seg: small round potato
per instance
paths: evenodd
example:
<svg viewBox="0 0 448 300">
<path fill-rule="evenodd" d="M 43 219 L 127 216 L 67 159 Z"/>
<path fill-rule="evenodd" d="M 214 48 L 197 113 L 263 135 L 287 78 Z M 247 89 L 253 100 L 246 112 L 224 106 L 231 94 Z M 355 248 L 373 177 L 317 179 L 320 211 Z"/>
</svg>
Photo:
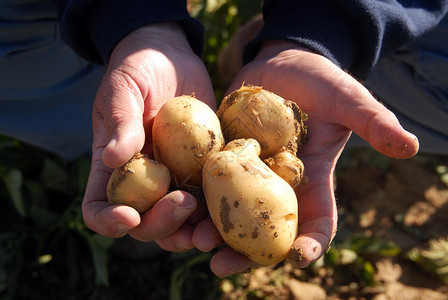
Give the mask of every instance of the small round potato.
<svg viewBox="0 0 448 300">
<path fill-rule="evenodd" d="M 245 255 L 252 260 L 262 265 L 270 265 L 275 264 L 285 259 L 291 250 L 293 242 L 297 236 L 298 212 L 297 198 L 294 191 L 290 185 L 271 170 L 258 156 L 261 148 L 255 139 L 240 139 L 231 142 L 220 152 L 213 154 L 206 163 L 203 170 L 203 188 L 211 218 L 226 243 L 235 250 Z"/>
<path fill-rule="evenodd" d="M 200 188 L 202 185 L 202 170 L 203 166 L 210 155 L 221 150 L 224 144 L 224 140 L 221 131 L 219 120 L 213 110 L 206 104 L 190 96 L 180 96 L 167 101 L 161 108 L 155 118 L 152 130 L 153 138 L 153 146 L 155 159 L 168 167 L 171 173 L 172 179 L 172 185 L 177 188 Z"/>
<path fill-rule="evenodd" d="M 109 180 L 107 188 L 107 194 L 109 202 L 113 204 L 124 204 L 132 207 L 140 213 L 144 212 L 150 208 L 167 193 L 170 185 L 170 174 L 168 168 L 159 162 L 150 159 L 145 155 L 139 153 L 124 165 L 114 170 Z"/>
<path fill-rule="evenodd" d="M 272 170 L 283 179 L 290 184 L 293 189 L 301 183 L 303 179 L 304 175 L 304 166 L 302 161 L 294 154 L 290 150 L 285 149 L 278 152 L 273 156 L 266 159 L 264 161 L 269 167 Z"/>
<path fill-rule="evenodd" d="M 265 159 L 273 155 L 285 147 L 290 151 L 296 155 L 297 151 L 306 140 L 306 127 L 304 124 L 308 116 L 300 110 L 296 103 L 286 100 L 271 92 L 264 90 L 260 87 L 252 86 L 242 86 L 241 88 L 233 92 L 224 98 L 216 114 L 220 120 L 222 129 L 226 142 L 241 138 L 254 138 L 260 143 L 261 149 L 261 158 Z"/>
</svg>

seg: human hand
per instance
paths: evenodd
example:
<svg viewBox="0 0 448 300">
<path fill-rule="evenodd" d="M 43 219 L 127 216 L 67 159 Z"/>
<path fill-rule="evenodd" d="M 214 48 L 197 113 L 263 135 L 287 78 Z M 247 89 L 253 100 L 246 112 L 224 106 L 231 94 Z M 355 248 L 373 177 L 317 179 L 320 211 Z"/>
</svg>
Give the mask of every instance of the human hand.
<svg viewBox="0 0 448 300">
<path fill-rule="evenodd" d="M 112 205 L 107 202 L 106 186 L 113 169 L 122 165 L 139 152 L 152 156 L 152 142 L 151 131 L 154 116 L 165 102 L 175 96 L 193 94 L 215 110 L 216 103 L 209 76 L 199 57 L 194 54 L 182 29 L 174 22 L 147 26 L 137 30 L 125 37 L 115 48 L 95 99 L 92 117 L 94 138 L 91 170 L 82 207 L 84 220 L 88 227 L 104 236 L 113 237 L 120 237 L 128 233 L 136 239 L 143 241 L 155 240 L 165 250 L 180 252 L 193 248 L 191 240 L 194 224 L 207 210 L 190 194 L 180 191 L 172 192 L 160 200 L 152 209 L 141 215 L 131 207 L 120 205 Z"/>
<path fill-rule="evenodd" d="M 296 189 L 299 208 L 299 234 L 293 245 L 293 250 L 288 260 L 298 267 L 305 267 L 324 254 L 336 233 L 337 225 L 337 212 L 333 182 L 333 175 L 336 163 L 352 131 L 359 135 L 378 151 L 387 156 L 394 158 L 407 158 L 416 154 L 419 146 L 417 138 L 403 129 L 394 114 L 377 101 L 361 84 L 324 57 L 289 42 L 272 41 L 265 44 L 257 57 L 240 71 L 229 90 L 230 92 L 239 88 L 243 83 L 260 86 L 285 98 L 296 102 L 302 110 L 308 114 L 308 141 L 298 153 L 305 166 L 305 173 L 309 181 Z M 218 251 L 211 260 L 211 268 L 218 276 L 226 276 L 236 272 L 241 272 L 256 265 L 249 259 L 227 247 Z M 196 229 L 194 243 L 200 250 L 205 237 Z"/>
</svg>

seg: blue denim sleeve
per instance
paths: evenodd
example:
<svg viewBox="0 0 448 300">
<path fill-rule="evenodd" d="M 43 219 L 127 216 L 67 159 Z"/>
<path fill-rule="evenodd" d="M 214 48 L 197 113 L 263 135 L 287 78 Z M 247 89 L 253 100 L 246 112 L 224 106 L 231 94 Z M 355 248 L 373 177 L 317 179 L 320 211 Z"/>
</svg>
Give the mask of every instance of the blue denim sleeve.
<svg viewBox="0 0 448 300">
<path fill-rule="evenodd" d="M 151 24 L 165 22 L 177 22 L 183 27 L 193 51 L 200 56 L 202 52 L 203 42 L 203 26 L 188 14 L 185 0 L 136 0 L 132 1 L 112 0 L 64 0 L 59 3 L 59 16 L 61 27 L 61 34 L 64 41 L 83 58 L 98 64 L 106 64 L 116 44 L 129 33 L 140 27 Z"/>
<path fill-rule="evenodd" d="M 264 41 L 271 40 L 284 40 L 296 42 L 307 47 L 316 52 L 325 56 L 357 78 L 363 79 L 367 77 L 371 70 L 378 60 L 405 43 L 421 35 L 437 25 L 447 11 L 448 1 L 436 0 L 422 0 L 418 1 L 402 0 L 375 1 L 369 0 L 348 1 L 344 0 L 265 0 L 263 6 L 263 13 L 265 24 L 259 35 L 249 43 L 245 50 L 243 59 L 246 63 L 255 57 Z"/>
</svg>

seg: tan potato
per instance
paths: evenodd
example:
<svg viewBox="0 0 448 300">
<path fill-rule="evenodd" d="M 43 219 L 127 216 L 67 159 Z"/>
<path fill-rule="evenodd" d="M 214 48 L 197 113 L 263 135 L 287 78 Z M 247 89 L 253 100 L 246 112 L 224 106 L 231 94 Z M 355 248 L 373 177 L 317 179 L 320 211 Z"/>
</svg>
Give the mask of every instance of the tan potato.
<svg viewBox="0 0 448 300">
<path fill-rule="evenodd" d="M 278 152 L 273 156 L 266 159 L 264 161 L 269 167 L 273 171 L 283 179 L 290 184 L 293 189 L 301 183 L 304 176 L 304 166 L 302 161 L 294 154 L 290 150 L 285 149 Z"/>
<path fill-rule="evenodd" d="M 154 154 L 156 160 L 164 164 L 169 168 L 172 178 L 172 184 L 177 188 L 188 188 L 193 187 L 200 188 L 202 185 L 202 168 L 209 156 L 214 153 L 221 150 L 224 145 L 224 140 L 221 131 L 219 120 L 212 109 L 204 103 L 190 96 L 180 96 L 172 99 L 166 102 L 155 117 L 152 131 Z"/>
<path fill-rule="evenodd" d="M 285 259 L 289 253 L 297 234 L 298 212 L 297 198 L 291 186 L 272 171 L 258 156 L 260 152 L 260 146 L 255 139 L 240 139 L 231 142 L 220 152 L 213 154 L 206 163 L 203 170 L 203 188 L 210 215 L 219 232 L 227 244 L 237 251 L 245 255 L 252 260 L 262 265 L 270 265 L 275 264 Z"/>
<path fill-rule="evenodd" d="M 170 174 L 167 167 L 160 163 L 150 159 L 145 154 L 138 154 L 124 165 L 114 170 L 109 180 L 107 187 L 107 194 L 109 202 L 113 204 L 124 204 L 132 207 L 140 213 L 144 212 L 150 208 L 167 193 L 170 183 Z"/>
<path fill-rule="evenodd" d="M 293 101 L 286 100 L 275 94 L 255 86 L 242 86 L 241 88 L 233 92 L 224 98 L 217 112 L 217 115 L 221 122 L 222 129 L 226 142 L 241 138 L 254 138 L 260 143 L 261 149 L 261 158 L 265 159 L 272 156 L 284 147 L 295 154 L 300 147 L 306 140 L 306 129 L 304 122 L 307 117 Z"/>
</svg>

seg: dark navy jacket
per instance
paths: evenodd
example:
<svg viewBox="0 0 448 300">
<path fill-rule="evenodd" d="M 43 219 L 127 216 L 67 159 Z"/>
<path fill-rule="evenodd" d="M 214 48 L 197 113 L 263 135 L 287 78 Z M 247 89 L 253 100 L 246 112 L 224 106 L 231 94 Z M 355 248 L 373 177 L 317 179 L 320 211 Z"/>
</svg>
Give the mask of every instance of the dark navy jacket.
<svg viewBox="0 0 448 300">
<path fill-rule="evenodd" d="M 437 25 L 448 9 L 448 1 L 435 0 L 272 0 L 264 0 L 263 7 L 265 25 L 261 32 L 246 48 L 243 61 L 248 62 L 256 55 L 262 42 L 268 40 L 287 40 L 299 43 L 325 56 L 356 77 L 364 79 L 379 59 L 394 49 L 419 36 Z M 198 22 L 189 16 L 186 7 L 186 0 L 136 0 L 132 1 L 114 0 L 64 0 L 60 7 L 61 31 L 65 41 L 84 58 L 97 63 L 106 63 L 115 45 L 127 34 L 141 26 L 148 24 L 169 21 L 177 21 L 183 26 L 193 50 L 200 56 L 203 45 L 203 28 Z"/>
</svg>

